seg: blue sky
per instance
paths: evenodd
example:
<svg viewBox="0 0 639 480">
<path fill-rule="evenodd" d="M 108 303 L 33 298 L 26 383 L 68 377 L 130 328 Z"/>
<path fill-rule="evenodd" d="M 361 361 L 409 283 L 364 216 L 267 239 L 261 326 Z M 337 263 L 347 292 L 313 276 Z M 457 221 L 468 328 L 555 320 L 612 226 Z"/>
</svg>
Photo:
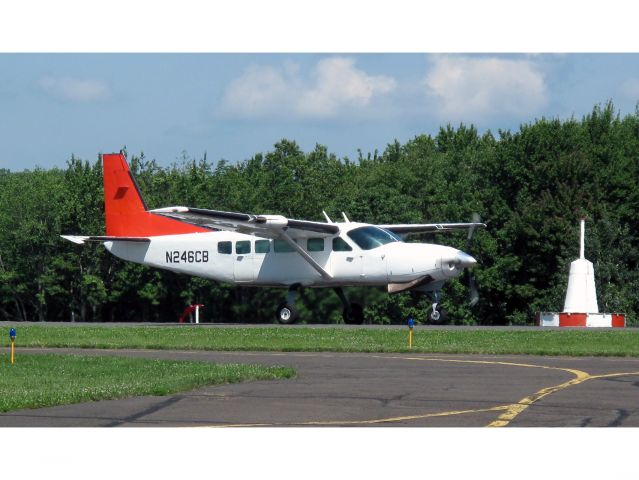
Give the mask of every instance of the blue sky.
<svg viewBox="0 0 639 480">
<path fill-rule="evenodd" d="M 276 54 L 204 53 L 192 54 L 0 53 L 0 168 L 17 170 L 65 165 L 71 154 L 93 161 L 99 152 L 118 151 L 124 144 L 132 154 L 142 152 L 166 166 L 180 158 L 183 152 L 198 159 L 206 152 L 210 160 L 241 161 L 269 149 L 281 138 L 296 140 L 305 151 L 320 143 L 339 156 L 356 157 L 358 148 L 366 152 L 382 149 L 396 138 L 403 143 L 421 133 L 436 133 L 440 125 L 474 124 L 482 131 L 512 129 L 540 117 L 579 118 L 598 104 L 611 100 L 622 114 L 634 113 L 639 97 L 639 54 L 422 54 L 418 53 L 350 54 Z"/>
</svg>

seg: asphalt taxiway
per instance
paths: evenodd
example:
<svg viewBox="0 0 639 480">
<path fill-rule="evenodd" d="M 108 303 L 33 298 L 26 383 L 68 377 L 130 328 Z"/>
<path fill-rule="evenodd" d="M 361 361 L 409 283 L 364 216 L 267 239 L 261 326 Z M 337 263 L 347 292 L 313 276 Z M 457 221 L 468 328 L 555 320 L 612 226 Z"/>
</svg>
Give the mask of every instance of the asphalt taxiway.
<svg viewBox="0 0 639 480">
<path fill-rule="evenodd" d="M 118 355 L 231 363 L 251 363 L 292 366 L 297 372 L 296 379 L 250 382 L 209 387 L 162 397 L 148 396 L 116 400 L 108 400 L 0 414 L 0 427 L 126 427 L 159 426 L 218 427 L 353 426 L 462 427 L 639 426 L 639 358 L 447 355 L 342 353 L 297 353 L 48 349 L 22 349 L 23 353 L 50 352 L 89 355 Z"/>
</svg>

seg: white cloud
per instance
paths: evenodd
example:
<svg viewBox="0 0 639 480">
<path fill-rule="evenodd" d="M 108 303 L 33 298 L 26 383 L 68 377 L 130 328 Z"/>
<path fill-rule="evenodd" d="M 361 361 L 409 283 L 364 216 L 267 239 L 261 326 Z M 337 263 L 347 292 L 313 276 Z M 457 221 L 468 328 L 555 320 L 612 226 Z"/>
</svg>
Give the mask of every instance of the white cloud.
<svg viewBox="0 0 639 480">
<path fill-rule="evenodd" d="M 315 83 L 310 89 L 302 93 L 298 101 L 297 109 L 302 113 L 314 116 L 332 116 L 338 113 L 342 107 L 361 108 L 369 105 L 374 95 L 389 93 L 395 89 L 396 81 L 391 77 L 382 75 L 374 76 L 369 75 L 355 67 L 355 63 L 353 59 L 341 57 L 335 57 L 321 60 L 316 67 L 314 74 Z"/>
<path fill-rule="evenodd" d="M 273 115 L 296 117 L 331 117 L 347 111 L 361 110 L 371 106 L 374 97 L 392 92 L 396 86 L 396 81 L 391 77 L 380 75 L 369 75 L 356 67 L 354 59 L 343 57 L 331 57 L 319 61 L 308 79 L 303 78 L 298 65 L 290 62 L 279 68 L 271 66 L 249 67 L 242 75 L 231 82 L 227 88 L 223 100 L 223 108 L 228 113 L 236 115 L 254 117 Z"/>
<path fill-rule="evenodd" d="M 452 120 L 476 120 L 478 116 L 491 116 L 500 114 L 529 115 L 536 112 L 548 102 L 547 88 L 544 76 L 533 61 L 491 58 L 471 58 L 463 56 L 438 56 L 432 57 L 432 68 L 425 78 L 425 83 L 429 94 L 437 97 L 440 113 Z"/>
<path fill-rule="evenodd" d="M 110 98 L 111 94 L 107 84 L 103 81 L 91 79 L 57 78 L 48 76 L 41 78 L 38 82 L 38 86 L 47 93 L 55 97 L 68 101 L 82 103 L 106 100 Z"/>
<path fill-rule="evenodd" d="M 259 116 L 274 112 L 283 105 L 289 104 L 287 94 L 290 83 L 295 83 L 293 78 L 289 76 L 285 72 L 270 66 L 251 66 L 238 78 L 232 81 L 225 92 L 224 103 L 227 110 L 242 116 Z"/>
</svg>

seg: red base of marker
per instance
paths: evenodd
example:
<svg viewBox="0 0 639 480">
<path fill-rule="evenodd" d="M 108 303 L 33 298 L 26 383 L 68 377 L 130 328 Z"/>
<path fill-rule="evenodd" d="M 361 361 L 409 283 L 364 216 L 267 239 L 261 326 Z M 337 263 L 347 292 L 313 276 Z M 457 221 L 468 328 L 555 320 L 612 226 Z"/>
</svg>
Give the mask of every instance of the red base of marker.
<svg viewBox="0 0 639 480">
<path fill-rule="evenodd" d="M 595 328 L 625 328 L 625 314 L 615 313 L 596 313 L 538 312 L 536 315 L 536 325 L 542 327 L 546 326 L 557 327 L 572 327 Z"/>
</svg>

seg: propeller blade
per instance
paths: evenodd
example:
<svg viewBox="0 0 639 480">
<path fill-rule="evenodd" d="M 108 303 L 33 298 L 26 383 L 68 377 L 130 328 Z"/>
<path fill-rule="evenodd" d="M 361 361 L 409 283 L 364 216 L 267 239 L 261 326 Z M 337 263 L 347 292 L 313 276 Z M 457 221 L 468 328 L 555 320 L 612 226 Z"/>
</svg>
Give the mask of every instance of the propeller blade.
<svg viewBox="0 0 639 480">
<path fill-rule="evenodd" d="M 470 276 L 470 284 L 469 288 L 470 302 L 470 307 L 474 306 L 478 303 L 479 299 L 479 293 L 473 276 Z"/>
<path fill-rule="evenodd" d="M 470 306 L 472 307 L 478 303 L 479 299 L 479 294 L 476 283 L 473 277 L 468 269 L 464 270 L 465 282 L 466 285 L 469 290 Z M 466 245 L 466 251 L 468 252 L 472 251 L 472 242 L 474 234 L 476 229 L 475 226 L 471 226 L 468 230 L 467 240 Z M 471 223 L 481 223 L 481 217 L 477 212 L 473 212 L 471 219 Z"/>
<path fill-rule="evenodd" d="M 475 226 L 471 226 L 468 230 L 467 241 L 467 248 L 470 244 L 475 231 Z M 476 212 L 472 214 L 471 221 L 473 223 L 480 223 L 481 219 L 480 215 Z"/>
<path fill-rule="evenodd" d="M 479 299 L 479 294 L 477 286 L 474 277 L 471 275 L 469 270 L 465 270 L 464 275 L 465 279 L 465 283 L 469 290 L 469 303 L 470 307 L 474 306 L 478 303 Z"/>
</svg>

